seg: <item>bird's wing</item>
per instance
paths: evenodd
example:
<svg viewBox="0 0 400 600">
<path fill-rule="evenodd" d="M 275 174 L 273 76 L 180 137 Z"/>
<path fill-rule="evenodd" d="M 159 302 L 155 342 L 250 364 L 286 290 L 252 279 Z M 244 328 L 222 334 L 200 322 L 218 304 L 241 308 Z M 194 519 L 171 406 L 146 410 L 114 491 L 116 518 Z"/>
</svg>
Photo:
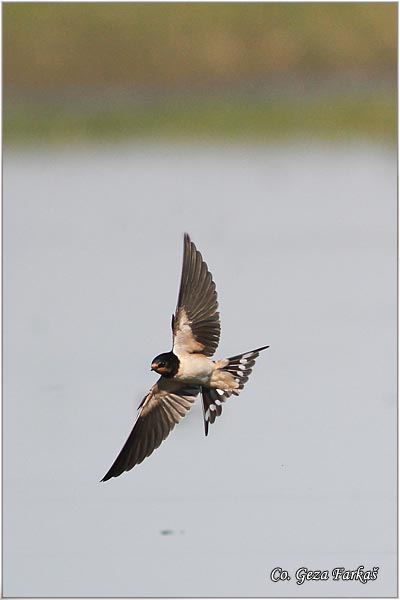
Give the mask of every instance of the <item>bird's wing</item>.
<svg viewBox="0 0 400 600">
<path fill-rule="evenodd" d="M 132 430 L 118 457 L 101 481 L 106 481 L 113 477 L 121 475 L 124 471 L 128 471 L 141 462 L 153 452 L 169 434 L 175 426 L 186 414 L 194 402 L 200 390 L 199 386 L 189 386 L 173 380 L 161 377 L 140 404 L 138 415 Z"/>
<path fill-rule="evenodd" d="M 214 354 L 219 342 L 220 334 L 220 323 L 216 288 L 210 272 L 200 253 L 190 239 L 189 234 L 184 235 L 184 252 L 180 287 L 176 311 L 172 320 L 173 338 L 173 350 L 175 354 L 184 353 L 200 353 L 210 356 Z"/>
</svg>

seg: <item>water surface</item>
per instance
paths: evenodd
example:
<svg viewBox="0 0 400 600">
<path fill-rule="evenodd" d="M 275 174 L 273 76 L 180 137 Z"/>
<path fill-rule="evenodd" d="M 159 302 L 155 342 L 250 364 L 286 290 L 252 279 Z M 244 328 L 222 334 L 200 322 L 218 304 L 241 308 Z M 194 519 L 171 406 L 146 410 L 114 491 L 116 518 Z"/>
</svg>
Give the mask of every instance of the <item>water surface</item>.
<svg viewBox="0 0 400 600">
<path fill-rule="evenodd" d="M 391 149 L 370 145 L 326 145 L 313 143 L 292 145 L 178 146 L 142 144 L 97 148 L 5 151 L 4 173 L 4 596 L 387 596 L 396 594 L 396 158 Z M 208 262 L 218 287 L 222 324 L 219 358 L 268 344 L 240 398 L 232 397 L 205 439 L 200 405 L 196 406 L 157 451 L 134 471 L 105 483 L 98 483 L 117 455 L 134 421 L 137 405 L 154 381 L 149 362 L 158 352 L 170 350 L 170 316 L 177 300 L 183 232 L 188 231 Z M 360 565 L 380 568 L 376 582 L 295 582 L 295 569 L 355 569 Z M 293 575 L 290 582 L 272 583 L 268 573 L 278 565 Z"/>
</svg>

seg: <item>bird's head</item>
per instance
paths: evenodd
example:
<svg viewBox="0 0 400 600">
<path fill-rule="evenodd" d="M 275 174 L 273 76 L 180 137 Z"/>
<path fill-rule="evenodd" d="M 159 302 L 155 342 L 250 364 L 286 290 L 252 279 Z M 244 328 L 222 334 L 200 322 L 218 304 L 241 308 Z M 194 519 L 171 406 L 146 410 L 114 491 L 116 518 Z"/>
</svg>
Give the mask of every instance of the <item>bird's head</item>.
<svg viewBox="0 0 400 600">
<path fill-rule="evenodd" d="M 165 377 L 172 377 L 178 373 L 179 367 L 179 358 L 172 352 L 161 354 L 154 358 L 151 364 L 151 370 L 155 371 L 159 374 Z"/>
</svg>

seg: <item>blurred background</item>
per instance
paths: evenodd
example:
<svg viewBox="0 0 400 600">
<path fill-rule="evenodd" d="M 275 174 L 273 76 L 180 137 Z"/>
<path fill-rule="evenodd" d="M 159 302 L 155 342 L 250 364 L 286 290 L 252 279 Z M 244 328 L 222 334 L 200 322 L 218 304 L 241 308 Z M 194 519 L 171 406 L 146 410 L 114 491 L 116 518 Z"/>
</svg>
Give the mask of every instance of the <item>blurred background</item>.
<svg viewBox="0 0 400 600">
<path fill-rule="evenodd" d="M 3 8 L 4 135 L 6 141 L 34 142 L 139 137 L 250 138 L 261 140 L 294 135 L 373 138 L 394 141 L 396 132 L 397 3 L 120 3 L 50 3 L 6 3 Z"/>
<path fill-rule="evenodd" d="M 397 3 L 11 3 L 3 3 L 3 592 L 6 597 L 300 597 L 388 597 L 397 595 L 396 407 L 397 403 L 397 107 Z M 188 231 L 207 261 L 217 285 L 222 323 L 217 359 L 268 344 L 242 394 L 229 400 L 205 439 L 199 403 L 152 456 L 123 476 L 99 485 L 132 428 L 138 405 L 154 381 L 149 361 L 171 347 L 170 320 L 177 299 L 184 231 Z M 294 575 L 297 568 L 353 570 L 379 568 L 377 581 L 309 581 L 297 586 Z M 289 571 L 291 581 L 273 583 L 269 573 L 278 566 Z"/>
</svg>

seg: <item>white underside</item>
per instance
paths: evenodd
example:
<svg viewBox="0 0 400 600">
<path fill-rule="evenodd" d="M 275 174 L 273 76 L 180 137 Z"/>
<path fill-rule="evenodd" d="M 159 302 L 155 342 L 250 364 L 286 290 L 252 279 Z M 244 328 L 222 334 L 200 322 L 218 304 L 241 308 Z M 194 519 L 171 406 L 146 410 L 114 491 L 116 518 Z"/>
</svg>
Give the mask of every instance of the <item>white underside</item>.
<svg viewBox="0 0 400 600">
<path fill-rule="evenodd" d="M 204 355 L 196 354 L 179 353 L 177 355 L 180 362 L 179 370 L 175 378 L 188 383 L 202 385 L 209 385 L 212 374 L 215 369 L 215 363 L 210 359 Z"/>
</svg>

